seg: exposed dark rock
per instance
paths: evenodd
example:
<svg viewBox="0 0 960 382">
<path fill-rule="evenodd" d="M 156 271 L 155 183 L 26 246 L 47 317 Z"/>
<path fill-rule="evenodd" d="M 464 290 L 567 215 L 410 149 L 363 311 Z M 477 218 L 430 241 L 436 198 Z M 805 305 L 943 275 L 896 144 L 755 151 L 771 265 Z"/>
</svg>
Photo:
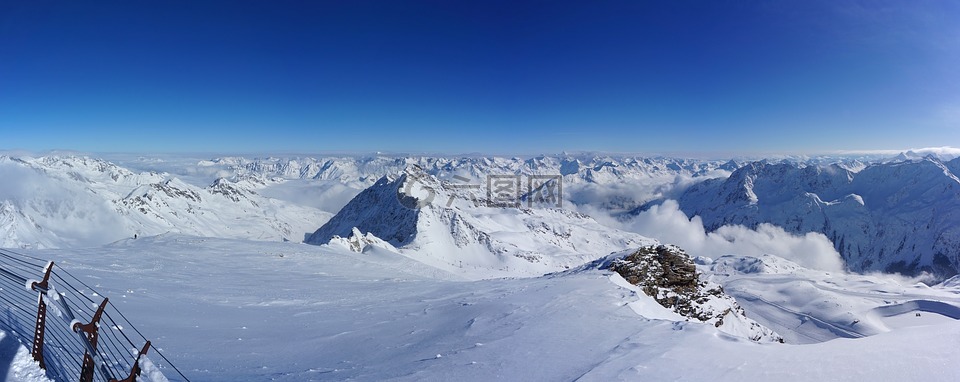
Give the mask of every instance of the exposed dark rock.
<svg viewBox="0 0 960 382">
<path fill-rule="evenodd" d="M 724 325 L 724 320 L 731 316 L 743 322 L 749 329 L 749 339 L 756 341 L 769 341 L 784 342 L 779 335 L 746 317 L 744 310 L 739 306 L 733 298 L 725 294 L 719 284 L 701 280 L 692 259 L 679 247 L 668 245 L 646 246 L 623 258 L 614 260 L 610 265 L 610 269 L 618 273 L 630 283 L 638 286 L 646 294 L 652 297 L 661 305 L 685 317 L 712 324 L 718 328 Z"/>
</svg>

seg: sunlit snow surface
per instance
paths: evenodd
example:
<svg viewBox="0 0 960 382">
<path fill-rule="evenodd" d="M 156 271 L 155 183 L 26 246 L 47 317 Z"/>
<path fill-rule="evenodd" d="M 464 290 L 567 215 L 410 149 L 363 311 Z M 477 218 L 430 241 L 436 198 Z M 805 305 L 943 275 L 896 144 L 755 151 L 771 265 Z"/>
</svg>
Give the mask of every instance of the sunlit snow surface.
<svg viewBox="0 0 960 382">
<path fill-rule="evenodd" d="M 960 288 L 919 287 L 906 280 L 808 270 L 778 259 L 741 258 L 700 266 L 742 302 L 749 315 L 792 339 L 821 336 L 803 341 L 811 344 L 760 344 L 723 334 L 711 325 L 677 321 L 648 297 L 636 294 L 608 271 L 584 269 L 532 278 L 468 281 L 388 251 L 351 252 L 340 247 L 165 235 L 118 242 L 101 248 L 78 250 L 32 250 L 31 255 L 52 259 L 106 296 L 193 381 L 424 380 L 779 380 L 958 380 L 960 322 L 946 317 L 960 304 Z M 0 350 L 9 380 L 34 381 L 37 377 L 15 374 L 30 369 L 20 364 L 28 352 L 2 340 Z M 802 319 L 835 324 L 863 325 L 872 331 L 849 336 L 829 330 L 804 330 Z M 758 296 L 751 301 L 741 289 Z M 171 380 L 177 375 L 164 367 Z"/>
</svg>

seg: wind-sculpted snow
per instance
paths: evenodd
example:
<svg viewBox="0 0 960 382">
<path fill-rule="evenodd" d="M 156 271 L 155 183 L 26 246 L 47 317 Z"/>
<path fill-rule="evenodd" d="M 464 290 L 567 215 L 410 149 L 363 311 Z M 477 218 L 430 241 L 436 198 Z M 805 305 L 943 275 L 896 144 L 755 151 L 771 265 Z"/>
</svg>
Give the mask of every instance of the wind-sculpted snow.
<svg viewBox="0 0 960 382">
<path fill-rule="evenodd" d="M 931 272 L 944 277 L 956 274 L 960 268 L 960 182 L 954 172 L 960 169 L 960 159 L 944 163 L 932 156 L 919 160 L 873 164 L 856 173 L 837 166 L 806 166 L 783 163 L 755 162 L 736 171 L 729 178 L 709 180 L 691 187 L 679 198 L 679 207 L 690 216 L 699 216 L 708 230 L 714 230 L 726 225 L 735 224 L 756 227 L 762 223 L 771 223 L 794 233 L 820 232 L 830 238 L 850 269 L 857 271 L 878 270 L 911 274 Z"/>
<path fill-rule="evenodd" d="M 908 327 L 932 325 L 943 323 L 956 323 L 960 316 L 960 298 L 956 286 L 948 285 L 932 288 L 915 279 L 880 274 L 862 275 L 808 269 L 784 259 L 769 255 L 756 257 L 731 255 L 722 257 L 708 264 L 697 267 L 706 274 L 706 278 L 723 285 L 725 292 L 735 297 L 746 310 L 748 316 L 783 335 L 787 343 L 815 343 L 841 338 L 859 338 L 876 335 Z"/>
</svg>

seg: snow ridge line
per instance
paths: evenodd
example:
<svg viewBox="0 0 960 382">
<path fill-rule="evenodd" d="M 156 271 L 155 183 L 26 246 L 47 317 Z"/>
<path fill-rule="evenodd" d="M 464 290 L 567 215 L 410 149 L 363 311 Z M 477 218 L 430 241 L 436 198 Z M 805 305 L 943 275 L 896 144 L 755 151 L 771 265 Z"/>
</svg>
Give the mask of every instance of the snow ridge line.
<svg viewBox="0 0 960 382">
<path fill-rule="evenodd" d="M 45 371 L 47 377 L 56 381 L 149 381 L 190 381 L 187 377 L 156 348 L 150 346 L 150 342 L 109 300 L 65 269 L 45 260 L 6 249 L 0 249 L 0 329 L 11 334 L 22 344 L 31 344 L 37 366 Z M 180 379 L 168 379 L 160 369 L 172 368 Z M 145 355 L 149 352 L 157 354 L 164 362 L 154 363 Z M 131 339 L 127 332 L 128 327 L 140 338 Z"/>
</svg>

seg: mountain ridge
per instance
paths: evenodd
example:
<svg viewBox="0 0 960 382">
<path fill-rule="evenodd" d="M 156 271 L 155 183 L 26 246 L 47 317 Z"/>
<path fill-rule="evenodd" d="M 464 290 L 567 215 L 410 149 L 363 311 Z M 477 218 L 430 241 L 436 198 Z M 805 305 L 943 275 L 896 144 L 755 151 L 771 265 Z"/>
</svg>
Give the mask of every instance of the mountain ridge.
<svg viewBox="0 0 960 382">
<path fill-rule="evenodd" d="M 733 172 L 729 178 L 708 180 L 690 187 L 678 198 L 679 208 L 690 216 L 701 216 L 706 228 L 712 231 L 723 225 L 737 224 L 755 228 L 760 223 L 774 223 L 792 233 L 821 232 L 831 239 L 851 270 L 860 272 L 877 270 L 909 274 L 928 272 L 944 277 L 953 276 L 960 269 L 960 181 L 953 171 L 960 168 L 960 160 L 955 159 L 945 163 L 934 157 L 927 157 L 922 159 L 872 164 L 857 172 L 834 166 L 802 166 L 786 163 L 753 162 Z"/>
</svg>

